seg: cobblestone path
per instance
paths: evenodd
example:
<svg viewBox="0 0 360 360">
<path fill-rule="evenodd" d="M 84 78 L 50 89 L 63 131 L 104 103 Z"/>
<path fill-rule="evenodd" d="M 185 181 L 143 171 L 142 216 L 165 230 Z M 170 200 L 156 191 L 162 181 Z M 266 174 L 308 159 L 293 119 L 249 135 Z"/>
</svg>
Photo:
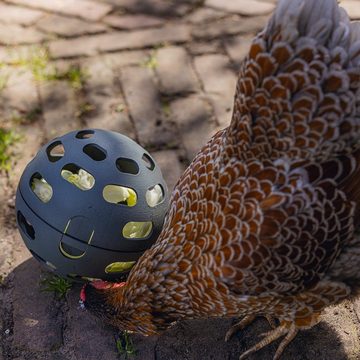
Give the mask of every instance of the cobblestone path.
<svg viewBox="0 0 360 360">
<path fill-rule="evenodd" d="M 11 171 L 0 171 L 0 359 L 52 359 L 57 360 L 126 359 L 116 349 L 117 331 L 102 324 L 78 307 L 79 286 L 75 285 L 65 299 L 59 300 L 53 294 L 41 292 L 40 279 L 44 274 L 23 244 L 15 227 L 14 210 L 14 195 L 21 172 L 42 144 L 54 137 L 74 129 L 93 127 L 115 130 L 133 138 L 152 153 L 161 166 L 170 190 L 198 150 L 217 130 L 226 126 L 230 120 L 238 67 L 246 53 L 252 36 L 263 27 L 275 5 L 274 0 L 14 0 L 0 1 L 0 126 L 1 130 L 21 136 L 13 147 Z M 147 338 L 132 336 L 136 353 L 132 358 L 147 360 L 196 359 L 235 360 L 243 350 L 255 342 L 256 336 L 268 329 L 266 321 L 260 320 L 226 344 L 223 340 L 226 331 L 233 320 L 206 320 L 180 323 L 158 337 Z M 360 299 L 354 299 L 327 311 L 319 325 L 311 330 L 300 334 L 285 352 L 283 359 L 322 359 L 327 360 L 360 359 Z M 341 1 L 353 19 L 360 19 L 360 1 Z M 275 349 L 273 344 L 250 359 L 271 359 Z"/>
</svg>

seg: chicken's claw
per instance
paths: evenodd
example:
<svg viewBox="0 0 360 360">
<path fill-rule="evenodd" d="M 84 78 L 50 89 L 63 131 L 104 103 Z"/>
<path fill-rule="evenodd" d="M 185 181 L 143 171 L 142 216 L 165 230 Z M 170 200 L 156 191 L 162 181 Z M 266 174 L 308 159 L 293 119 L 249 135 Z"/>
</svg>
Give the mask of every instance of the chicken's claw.
<svg viewBox="0 0 360 360">
<path fill-rule="evenodd" d="M 248 315 L 243 318 L 243 319 L 232 326 L 230 328 L 227 332 L 225 336 L 225 342 L 228 342 L 235 333 L 243 329 L 254 321 L 256 317 L 255 315 Z"/>
<path fill-rule="evenodd" d="M 286 347 L 294 338 L 299 331 L 295 324 L 290 326 L 291 327 L 281 325 L 265 334 L 265 337 L 255 345 L 248 350 L 243 353 L 239 358 L 239 360 L 242 360 L 246 358 L 250 355 L 266 346 L 270 344 L 274 341 L 285 335 L 286 335 L 280 344 L 274 356 L 273 360 L 279 360 L 281 355 Z"/>
</svg>

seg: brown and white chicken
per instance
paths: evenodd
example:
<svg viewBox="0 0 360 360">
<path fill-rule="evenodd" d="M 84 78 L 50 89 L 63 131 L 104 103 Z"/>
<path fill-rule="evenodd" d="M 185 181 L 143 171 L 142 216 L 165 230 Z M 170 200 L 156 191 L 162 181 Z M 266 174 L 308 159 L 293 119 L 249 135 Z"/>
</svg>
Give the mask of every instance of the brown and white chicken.
<svg viewBox="0 0 360 360">
<path fill-rule="evenodd" d="M 243 319 L 227 333 L 227 338 L 259 316 L 278 319 L 279 325 L 254 347 L 242 354 L 241 359 L 277 339 L 284 337 L 273 359 L 278 359 L 286 346 L 300 330 L 310 328 L 319 322 L 319 316 L 325 307 L 339 302 L 352 294 L 360 283 L 360 239 L 354 235 L 360 221 L 360 23 L 351 23 L 345 11 L 338 6 L 336 0 L 281 0 L 266 28 L 254 39 L 249 53 L 242 66 L 236 91 L 234 111 L 230 126 L 216 134 L 198 154 L 178 182 L 173 194 L 162 233 L 152 248 L 146 251 L 131 271 L 126 283 L 119 286 L 96 283 L 85 288 L 85 305 L 117 327 L 147 335 L 158 334 L 177 320 L 212 317 L 238 317 Z"/>
</svg>

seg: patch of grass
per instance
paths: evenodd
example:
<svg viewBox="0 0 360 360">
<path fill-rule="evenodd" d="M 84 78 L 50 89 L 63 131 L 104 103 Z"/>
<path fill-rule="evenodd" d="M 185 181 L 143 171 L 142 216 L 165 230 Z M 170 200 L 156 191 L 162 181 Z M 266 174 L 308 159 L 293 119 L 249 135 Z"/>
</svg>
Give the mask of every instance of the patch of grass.
<svg viewBox="0 0 360 360">
<path fill-rule="evenodd" d="M 17 55 L 11 63 L 11 65 L 25 68 L 31 71 L 36 81 L 40 81 L 46 79 L 53 70 L 49 66 L 49 57 L 48 52 L 45 48 L 41 47 L 34 47 L 25 54 L 21 53 Z"/>
<path fill-rule="evenodd" d="M 87 102 L 83 102 L 85 103 L 80 104 L 78 109 L 75 114 L 75 115 L 77 118 L 81 118 L 92 112 L 96 109 L 95 105 L 92 104 Z"/>
<path fill-rule="evenodd" d="M 141 65 L 144 67 L 151 69 L 153 69 L 157 68 L 158 64 L 157 57 L 156 58 L 157 52 L 156 50 L 153 50 L 147 58 L 143 61 Z"/>
<path fill-rule="evenodd" d="M 3 74 L 0 74 L 0 93 L 6 88 L 9 78 L 9 74 L 5 74 L 7 73 Z"/>
<path fill-rule="evenodd" d="M 11 156 L 10 147 L 17 142 L 20 138 L 19 134 L 18 136 L 14 131 L 0 128 L 0 170 L 2 170 L 9 171 L 11 166 Z"/>
<path fill-rule="evenodd" d="M 53 292 L 59 298 L 64 298 L 69 290 L 71 289 L 72 285 L 72 283 L 68 280 L 60 277 L 56 275 L 48 275 L 48 276 L 40 281 L 41 287 L 42 285 L 41 291 L 44 292 Z"/>
<path fill-rule="evenodd" d="M 86 79 L 88 78 L 88 74 L 79 68 L 77 67 L 71 67 L 64 73 L 65 77 L 65 81 L 66 80 L 70 83 L 73 88 L 78 89 L 82 88 Z"/>
<path fill-rule="evenodd" d="M 114 111 L 118 113 L 121 113 L 125 111 L 126 107 L 123 103 L 118 104 L 115 108 Z"/>
<path fill-rule="evenodd" d="M 162 100 L 162 110 L 165 116 L 165 117 L 169 118 L 171 114 L 171 111 L 169 102 L 165 100 Z"/>
<path fill-rule="evenodd" d="M 60 71 L 54 65 L 50 64 L 50 60 L 48 50 L 43 47 L 35 47 L 26 55 L 20 55 L 17 60 L 12 61 L 12 65 L 26 68 L 31 71 L 36 81 L 49 81 L 64 80 L 69 82 L 74 89 L 81 89 L 89 75 L 77 65 L 70 65 L 67 69 Z"/>
<path fill-rule="evenodd" d="M 64 80 L 68 82 L 74 89 L 78 90 L 82 89 L 84 85 L 86 80 L 89 76 L 88 73 L 83 70 L 79 67 L 74 65 L 71 65 L 67 70 L 60 72 L 62 71 L 55 70 L 55 71 L 51 78 L 48 78 L 48 80 Z"/>
<path fill-rule="evenodd" d="M 131 339 L 129 334 L 126 330 L 122 333 L 118 335 L 120 336 L 116 338 L 116 347 L 119 355 L 125 355 L 126 359 L 129 356 L 133 356 L 137 353 L 136 352 L 132 339 Z"/>
</svg>

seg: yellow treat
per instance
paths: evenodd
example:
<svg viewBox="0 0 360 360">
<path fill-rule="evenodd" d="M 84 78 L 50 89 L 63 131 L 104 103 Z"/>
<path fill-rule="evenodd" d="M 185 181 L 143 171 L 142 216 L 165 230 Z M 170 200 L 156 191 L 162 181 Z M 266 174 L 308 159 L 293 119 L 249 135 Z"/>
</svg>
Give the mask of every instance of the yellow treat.
<svg viewBox="0 0 360 360">
<path fill-rule="evenodd" d="M 135 263 L 135 261 L 130 261 L 132 262 L 117 262 L 110 264 L 105 268 L 105 272 L 108 273 L 113 273 L 122 272 L 130 269 Z"/>
</svg>

